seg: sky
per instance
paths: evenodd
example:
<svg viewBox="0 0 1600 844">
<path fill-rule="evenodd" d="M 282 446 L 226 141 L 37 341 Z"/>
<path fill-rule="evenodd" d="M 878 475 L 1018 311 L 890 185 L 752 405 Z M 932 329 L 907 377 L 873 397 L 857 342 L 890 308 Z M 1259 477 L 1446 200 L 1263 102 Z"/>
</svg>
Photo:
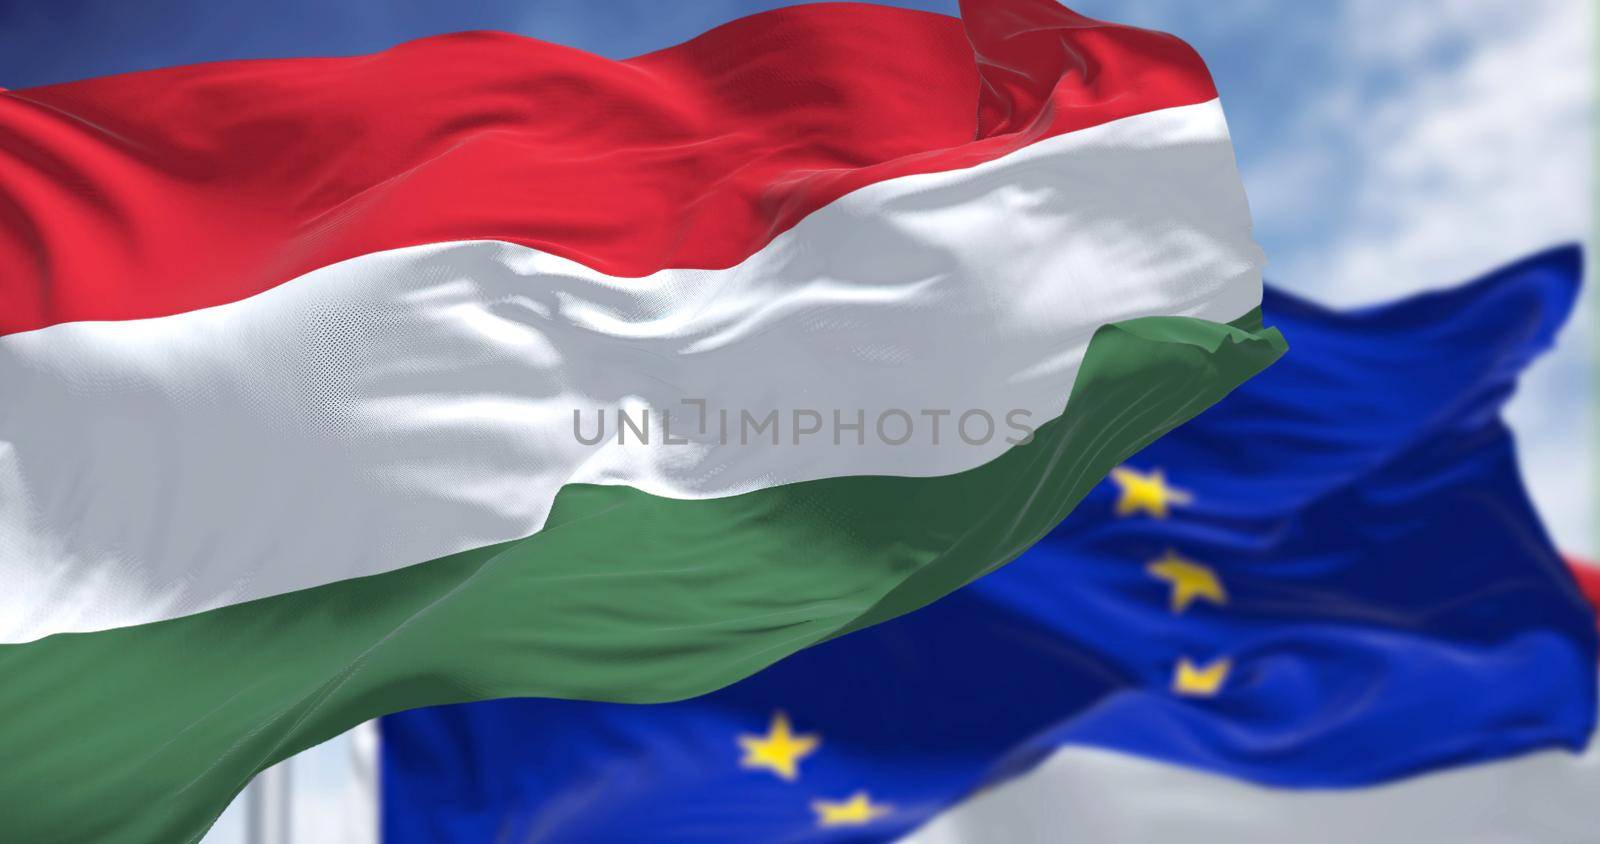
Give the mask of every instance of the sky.
<svg viewBox="0 0 1600 844">
<path fill-rule="evenodd" d="M 1226 110 L 1271 283 L 1331 304 L 1357 305 L 1460 282 L 1547 245 L 1590 238 L 1593 203 L 1594 5 L 1580 0 L 1329 0 L 1075 0 L 1068 4 L 1085 14 L 1173 32 L 1194 45 L 1212 69 Z M 0 0 L 0 86 L 14 88 L 210 59 L 369 53 L 412 38 L 462 29 L 501 29 L 619 58 L 666 46 L 746 13 L 785 4 L 776 0 L 280 0 L 270 3 L 223 0 Z M 1560 547 L 1596 557 L 1594 411 L 1593 296 L 1586 303 L 1554 352 L 1531 371 L 1510 410 L 1530 488 Z M 309 767 L 310 780 L 332 807 L 342 800 L 344 784 Z M 954 14 L 955 0 L 893 3 Z M 335 768 L 349 748 L 334 743 L 316 750 Z M 230 842 L 225 823 L 212 842 Z"/>
</svg>

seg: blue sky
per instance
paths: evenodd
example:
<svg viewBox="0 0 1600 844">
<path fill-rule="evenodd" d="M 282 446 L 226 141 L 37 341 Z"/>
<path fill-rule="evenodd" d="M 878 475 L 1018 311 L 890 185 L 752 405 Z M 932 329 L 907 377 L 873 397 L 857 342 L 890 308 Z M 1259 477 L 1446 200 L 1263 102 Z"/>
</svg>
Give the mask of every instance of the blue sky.
<svg viewBox="0 0 1600 844">
<path fill-rule="evenodd" d="M 1272 282 L 1334 304 L 1364 303 L 1457 282 L 1543 246 L 1589 236 L 1593 191 L 1593 9 L 1582 0 L 1329 0 L 1077 0 L 1068 4 L 1089 15 L 1173 32 L 1193 44 L 1209 63 L 1222 95 Z M 0 86 L 16 88 L 109 73 L 214 59 L 364 53 L 420 36 L 461 29 L 500 28 L 620 58 L 668 45 L 727 20 L 784 2 L 765 0 L 284 0 L 268 3 L 229 0 L 0 0 Z M 1591 303 L 1566 333 L 1559 349 L 1532 372 L 1510 411 L 1535 499 L 1562 547 L 1593 555 L 1594 447 Z M 894 4 L 954 13 L 955 0 L 924 0 Z"/>
</svg>

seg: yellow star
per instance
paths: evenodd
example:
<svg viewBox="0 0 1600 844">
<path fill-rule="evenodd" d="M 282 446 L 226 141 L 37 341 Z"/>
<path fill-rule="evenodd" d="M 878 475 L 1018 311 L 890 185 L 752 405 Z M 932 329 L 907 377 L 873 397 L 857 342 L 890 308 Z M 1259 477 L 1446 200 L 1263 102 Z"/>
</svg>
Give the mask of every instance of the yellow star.
<svg viewBox="0 0 1600 844">
<path fill-rule="evenodd" d="M 893 807 L 885 804 L 874 804 L 866 791 L 857 791 L 847 799 L 842 801 L 814 800 L 811 805 L 820 827 L 849 826 L 857 826 L 869 824 L 873 821 L 893 813 Z"/>
<path fill-rule="evenodd" d="M 1119 516 L 1127 516 L 1142 511 L 1156 518 L 1166 518 L 1171 505 L 1181 506 L 1192 503 L 1194 497 L 1189 492 L 1167 485 L 1163 469 L 1155 469 L 1145 474 L 1126 466 L 1120 466 L 1112 470 L 1110 477 L 1120 490 L 1120 495 L 1115 505 L 1115 513 Z"/>
<path fill-rule="evenodd" d="M 773 716 L 768 732 L 765 736 L 742 734 L 736 740 L 745 753 L 740 763 L 743 768 L 769 770 L 786 781 L 794 781 L 798 776 L 798 764 L 800 760 L 814 752 L 820 744 L 820 737 L 814 734 L 794 734 L 787 716 L 781 711 L 776 711 Z"/>
<path fill-rule="evenodd" d="M 1227 596 L 1221 582 L 1212 569 L 1195 561 L 1183 557 L 1169 549 L 1164 556 L 1147 564 L 1147 571 L 1151 576 L 1169 583 L 1171 587 L 1171 609 L 1174 614 L 1182 613 L 1194 600 L 1203 599 L 1220 606 L 1226 604 Z"/>
<path fill-rule="evenodd" d="M 1177 666 L 1172 683 L 1172 690 L 1179 695 L 1195 697 L 1213 697 L 1219 692 L 1231 669 L 1231 659 L 1219 658 L 1204 666 L 1197 666 L 1185 658 L 1181 658 Z"/>
</svg>

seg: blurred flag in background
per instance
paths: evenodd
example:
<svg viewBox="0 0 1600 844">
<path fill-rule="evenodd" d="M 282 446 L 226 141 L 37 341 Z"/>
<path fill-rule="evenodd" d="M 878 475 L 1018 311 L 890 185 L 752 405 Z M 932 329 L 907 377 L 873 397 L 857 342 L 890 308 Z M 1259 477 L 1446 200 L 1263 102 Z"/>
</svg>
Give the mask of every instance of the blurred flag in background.
<svg viewBox="0 0 1600 844">
<path fill-rule="evenodd" d="M 1297 345 L 1276 367 L 1116 470 L 1067 521 L 1021 559 L 921 612 L 796 655 L 752 678 L 700 699 L 650 708 L 524 699 L 412 711 L 384 719 L 380 745 L 383 842 L 892 841 L 973 793 L 1031 769 L 1065 747 L 1091 747 L 1116 753 L 1075 758 L 1076 778 L 1117 771 L 1129 757 L 1286 789 L 1336 789 L 1347 800 L 1317 828 L 1304 829 L 1291 792 L 1233 794 L 1206 777 L 1094 809 L 1083 788 L 1034 796 L 959 841 L 1062 840 L 1165 822 L 1214 833 L 1232 822 L 1253 840 L 1478 840 L 1573 841 L 1595 821 L 1588 790 L 1600 786 L 1600 771 L 1498 760 L 1544 748 L 1574 758 L 1595 729 L 1596 619 L 1528 503 L 1500 410 L 1522 369 L 1549 346 L 1572 309 L 1582 269 L 1577 248 L 1539 254 L 1468 285 L 1383 306 L 1340 313 L 1270 290 L 1263 309 Z M 1472 774 L 1391 806 L 1381 783 L 1478 763 Z M 1011 823 L 1043 813 L 1054 817 L 1057 837 Z"/>
</svg>

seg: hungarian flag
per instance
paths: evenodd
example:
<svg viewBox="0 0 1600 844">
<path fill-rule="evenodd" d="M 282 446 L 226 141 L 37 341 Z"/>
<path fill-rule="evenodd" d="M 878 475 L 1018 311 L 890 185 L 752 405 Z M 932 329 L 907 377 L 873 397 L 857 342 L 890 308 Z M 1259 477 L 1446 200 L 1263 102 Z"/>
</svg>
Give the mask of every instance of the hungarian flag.
<svg viewBox="0 0 1600 844">
<path fill-rule="evenodd" d="M 716 690 L 800 649 L 918 608 L 1015 557 L 1055 526 L 1109 469 L 1271 363 L 1285 346 L 1259 319 L 1261 263 L 1217 95 L 1200 59 L 1173 37 L 1086 19 L 1045 0 L 964 3 L 965 20 L 859 4 L 808 5 L 738 20 L 679 46 L 621 62 L 501 33 L 449 34 L 357 58 L 223 62 L 0 93 L 0 714 L 0 814 L 6 837 L 25 842 L 193 841 L 256 771 L 371 717 L 413 707 L 507 696 L 662 702 Z"/>
</svg>

